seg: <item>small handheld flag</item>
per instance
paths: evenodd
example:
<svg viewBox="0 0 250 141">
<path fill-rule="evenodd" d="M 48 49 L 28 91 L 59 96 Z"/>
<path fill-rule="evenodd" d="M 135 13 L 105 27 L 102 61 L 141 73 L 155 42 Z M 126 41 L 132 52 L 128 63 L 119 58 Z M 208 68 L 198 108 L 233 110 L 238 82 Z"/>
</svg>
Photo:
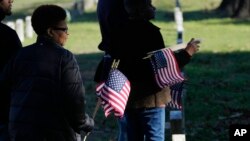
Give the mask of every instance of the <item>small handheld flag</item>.
<svg viewBox="0 0 250 141">
<path fill-rule="evenodd" d="M 97 86 L 96 91 L 97 95 L 101 98 L 102 104 L 106 118 L 111 112 L 114 112 L 114 115 L 117 117 L 122 117 L 124 113 L 129 95 L 130 91 L 130 83 L 126 76 L 121 72 L 117 69 L 118 64 L 114 61 L 112 67 L 111 71 L 110 69 L 109 75 L 106 81 L 104 82 L 102 82 L 98 85 Z"/>
<path fill-rule="evenodd" d="M 159 50 L 152 52 L 150 59 L 151 59 L 151 63 L 153 67 L 155 75 L 155 79 L 159 87 L 162 88 L 169 86 L 171 86 L 177 83 L 184 81 L 184 77 L 182 76 L 177 62 L 176 61 L 175 57 L 173 54 L 172 50 L 168 48 L 160 50 Z"/>
</svg>

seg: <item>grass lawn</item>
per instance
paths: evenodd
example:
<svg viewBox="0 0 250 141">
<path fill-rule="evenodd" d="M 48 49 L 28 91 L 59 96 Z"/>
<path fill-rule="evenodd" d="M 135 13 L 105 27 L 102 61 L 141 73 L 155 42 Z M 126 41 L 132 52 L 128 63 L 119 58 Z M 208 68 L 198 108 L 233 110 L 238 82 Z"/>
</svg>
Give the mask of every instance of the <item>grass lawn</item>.
<svg viewBox="0 0 250 141">
<path fill-rule="evenodd" d="M 193 37 L 203 39 L 199 53 L 195 55 L 189 65 L 187 65 L 184 71 L 189 79 L 187 87 L 187 93 L 185 101 L 185 117 L 186 137 L 188 141 L 225 141 L 229 140 L 229 126 L 236 123 L 243 124 L 250 124 L 250 76 L 249 72 L 250 68 L 250 44 L 249 40 L 250 34 L 250 21 L 231 19 L 214 12 L 210 9 L 216 8 L 221 0 L 204 0 L 202 1 L 192 0 L 181 1 L 184 14 L 184 41 L 187 42 Z M 95 8 L 85 12 L 82 16 L 74 16 L 72 21 L 69 24 L 69 31 L 70 35 L 67 44 L 64 46 L 76 54 L 85 82 L 87 99 L 88 113 L 92 113 L 96 104 L 95 87 L 93 80 L 93 76 L 97 65 L 103 53 L 98 50 L 97 47 L 101 39 Z M 156 19 L 152 21 L 160 27 L 166 46 L 176 45 L 176 30 L 173 15 L 174 1 L 154 1 L 158 9 Z M 96 129 L 94 133 L 90 135 L 89 140 L 98 141 L 110 140 L 116 137 L 117 129 L 117 125 L 114 117 L 105 118 L 102 109 L 99 109 L 96 119 Z M 14 1 L 14 14 L 12 18 L 8 18 L 9 20 L 26 15 L 29 15 L 36 6 L 43 3 L 56 3 L 69 8 L 72 6 L 71 0 L 25 0 L 21 1 Z M 24 45 L 35 42 L 35 38 L 25 40 Z"/>
</svg>

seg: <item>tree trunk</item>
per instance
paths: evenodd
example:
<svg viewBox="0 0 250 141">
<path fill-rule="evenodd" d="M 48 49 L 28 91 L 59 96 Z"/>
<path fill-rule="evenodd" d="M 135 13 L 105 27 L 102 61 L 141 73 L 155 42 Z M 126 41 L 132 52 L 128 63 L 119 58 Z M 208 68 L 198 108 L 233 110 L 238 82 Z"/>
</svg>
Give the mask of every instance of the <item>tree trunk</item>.
<svg viewBox="0 0 250 141">
<path fill-rule="evenodd" d="M 250 18 L 250 1 L 248 0 L 223 0 L 218 8 L 218 10 L 225 12 L 230 16 L 234 18 Z"/>
</svg>

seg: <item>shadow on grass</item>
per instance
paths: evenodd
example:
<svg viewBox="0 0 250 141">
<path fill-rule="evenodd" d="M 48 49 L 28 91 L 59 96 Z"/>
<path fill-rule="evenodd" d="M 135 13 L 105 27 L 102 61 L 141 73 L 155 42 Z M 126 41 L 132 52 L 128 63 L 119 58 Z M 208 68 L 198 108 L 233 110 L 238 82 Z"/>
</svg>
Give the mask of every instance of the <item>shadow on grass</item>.
<svg viewBox="0 0 250 141">
<path fill-rule="evenodd" d="M 188 79 L 187 90 L 187 95 L 185 101 L 185 109 L 186 131 L 187 139 L 194 141 L 210 141 L 216 139 L 222 141 L 226 141 L 229 137 L 228 132 L 230 124 L 250 124 L 249 118 L 250 114 L 250 93 L 249 95 L 250 87 L 250 77 L 249 73 L 250 67 L 248 60 L 250 60 L 250 52 L 233 52 L 231 53 L 200 53 L 196 54 L 192 61 L 186 66 L 185 71 Z M 95 86 L 93 79 L 96 67 L 102 56 L 102 53 L 95 53 L 91 54 L 82 54 L 76 56 L 80 66 L 85 82 L 87 105 L 88 106 L 87 110 L 89 114 L 92 114 L 96 103 Z M 105 118 L 102 108 L 100 108 L 96 117 L 96 128 L 91 136 L 96 140 L 108 141 L 114 139 L 118 133 L 117 124 L 115 118 L 111 116 L 112 117 Z"/>
</svg>

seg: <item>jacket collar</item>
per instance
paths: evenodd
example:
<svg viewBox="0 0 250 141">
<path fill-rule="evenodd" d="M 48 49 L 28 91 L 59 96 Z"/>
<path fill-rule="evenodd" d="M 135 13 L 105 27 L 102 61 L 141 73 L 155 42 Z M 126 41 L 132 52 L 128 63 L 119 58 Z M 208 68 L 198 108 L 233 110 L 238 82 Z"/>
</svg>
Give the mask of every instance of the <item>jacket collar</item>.
<svg viewBox="0 0 250 141">
<path fill-rule="evenodd" d="M 53 41 L 53 40 L 46 36 L 38 36 L 37 39 L 36 43 L 40 45 L 49 45 L 54 46 L 61 47 L 61 46 Z"/>
</svg>

